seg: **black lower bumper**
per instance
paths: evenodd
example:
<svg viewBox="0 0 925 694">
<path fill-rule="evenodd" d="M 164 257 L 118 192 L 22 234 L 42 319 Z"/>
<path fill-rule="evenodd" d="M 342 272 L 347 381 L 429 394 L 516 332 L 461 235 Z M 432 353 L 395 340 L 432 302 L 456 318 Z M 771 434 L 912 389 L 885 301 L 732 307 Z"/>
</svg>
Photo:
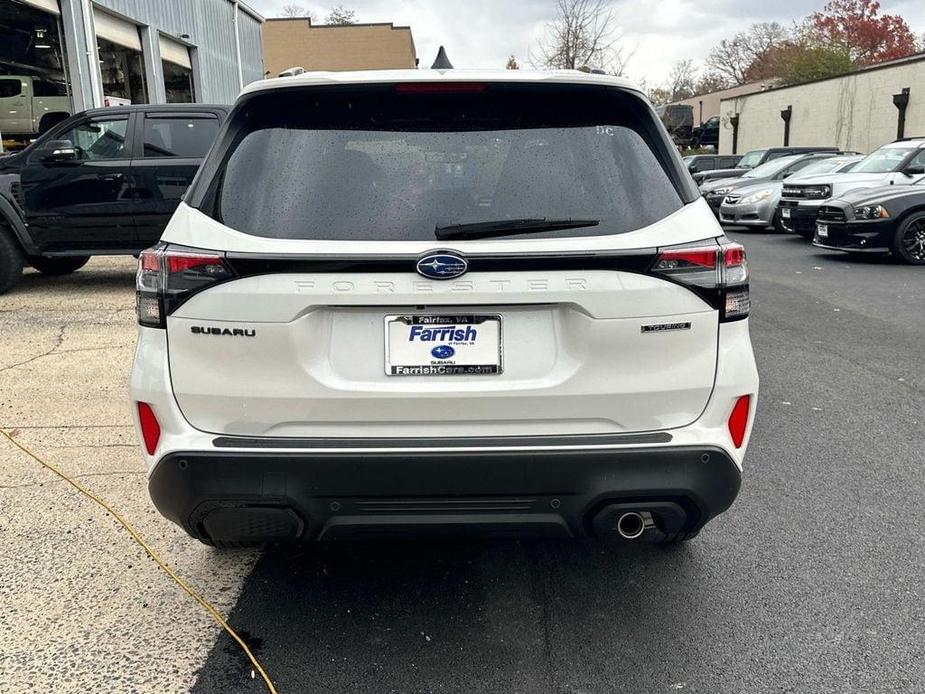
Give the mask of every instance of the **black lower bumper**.
<svg viewBox="0 0 925 694">
<path fill-rule="evenodd" d="M 802 206 L 788 205 L 781 203 L 780 207 L 782 211 L 781 216 L 781 221 L 785 229 L 792 232 L 800 235 L 807 239 L 812 239 L 815 232 L 817 215 L 820 208 L 811 206 Z M 784 216 L 783 209 L 789 209 L 789 216 Z"/>
<path fill-rule="evenodd" d="M 827 226 L 827 234 L 824 238 L 819 236 L 817 228 L 813 241 L 813 245 L 824 248 L 843 251 L 880 253 L 889 251 L 895 233 L 893 220 L 884 221 L 846 222 L 839 223 L 819 220 Z"/>
<path fill-rule="evenodd" d="M 740 490 L 740 470 L 722 450 L 710 447 L 643 447 L 627 449 L 559 450 L 437 451 L 253 452 L 213 451 L 168 454 L 158 463 L 149 480 L 149 491 L 158 510 L 195 538 L 221 543 L 246 543 L 434 533 L 521 536 L 583 537 L 601 534 L 607 509 L 637 507 L 650 512 L 654 524 L 665 533 L 695 534 L 706 522 L 728 508 Z"/>
</svg>

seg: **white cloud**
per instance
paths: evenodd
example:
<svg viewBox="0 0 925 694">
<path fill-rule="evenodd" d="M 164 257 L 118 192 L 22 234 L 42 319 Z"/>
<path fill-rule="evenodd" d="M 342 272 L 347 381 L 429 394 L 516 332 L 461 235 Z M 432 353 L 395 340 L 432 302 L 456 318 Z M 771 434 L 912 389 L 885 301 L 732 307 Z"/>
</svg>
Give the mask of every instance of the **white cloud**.
<svg viewBox="0 0 925 694">
<path fill-rule="evenodd" d="M 343 6 L 356 10 L 358 20 L 364 22 L 387 22 L 411 26 L 421 66 L 429 66 L 441 43 L 456 67 L 503 67 L 509 55 L 515 54 L 522 66 L 528 66 L 529 49 L 542 34 L 544 26 L 555 14 L 554 0 L 519 0 L 513 3 L 494 0 L 465 0 L 459 3 L 440 0 L 345 0 Z M 823 6 L 825 0 L 648 0 L 614 0 L 612 7 L 627 49 L 636 51 L 628 68 L 629 76 L 655 84 L 665 79 L 673 63 L 688 58 L 701 65 L 712 45 L 755 22 L 777 21 L 786 26 Z M 920 0 L 883 0 L 881 12 L 902 15 L 919 36 L 925 31 L 925 3 Z M 306 0 L 248 0 L 253 7 L 268 17 L 277 16 L 286 4 L 299 4 L 323 19 L 331 7 Z"/>
</svg>

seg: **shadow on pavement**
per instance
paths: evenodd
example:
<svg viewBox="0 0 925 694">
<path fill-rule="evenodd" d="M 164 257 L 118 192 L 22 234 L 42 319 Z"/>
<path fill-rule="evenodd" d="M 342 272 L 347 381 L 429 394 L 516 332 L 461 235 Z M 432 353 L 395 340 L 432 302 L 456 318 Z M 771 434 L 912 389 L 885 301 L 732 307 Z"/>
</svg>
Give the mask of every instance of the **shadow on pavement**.
<svg viewBox="0 0 925 694">
<path fill-rule="evenodd" d="M 264 554 L 247 580 L 229 623 L 243 631 L 280 692 L 553 692 L 572 681 L 580 692 L 590 685 L 595 692 L 609 683 L 640 683 L 639 692 L 648 690 L 646 683 L 660 682 L 659 690 L 669 687 L 668 659 L 651 657 L 651 652 L 678 653 L 680 637 L 689 653 L 698 631 L 693 622 L 705 602 L 696 547 L 663 548 L 640 544 L 610 549 L 591 542 L 494 542 L 445 544 L 423 543 L 332 544 Z M 250 665 L 228 636 L 222 635 L 200 673 L 194 692 L 262 691 L 261 681 L 251 679 Z"/>
<path fill-rule="evenodd" d="M 8 292 L 7 296 L 21 295 L 45 292 L 97 291 L 107 289 L 133 289 L 135 280 L 135 269 L 130 266 L 124 267 L 82 269 L 67 275 L 57 276 L 45 275 L 26 267 L 20 281 Z"/>
</svg>

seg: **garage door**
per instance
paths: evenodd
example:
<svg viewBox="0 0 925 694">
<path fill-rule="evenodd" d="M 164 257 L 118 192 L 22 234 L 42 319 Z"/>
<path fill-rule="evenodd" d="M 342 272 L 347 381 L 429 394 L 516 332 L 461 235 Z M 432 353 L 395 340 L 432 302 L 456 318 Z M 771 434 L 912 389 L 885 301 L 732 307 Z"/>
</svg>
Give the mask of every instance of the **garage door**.
<svg viewBox="0 0 925 694">
<path fill-rule="evenodd" d="M 181 66 L 187 69 L 191 69 L 191 64 L 188 47 L 185 45 L 170 39 L 161 34 L 159 40 L 161 60 L 169 62 Z"/>
<path fill-rule="evenodd" d="M 60 14 L 58 3 L 58 0 L 21 0 L 24 4 L 29 5 L 56 15 Z"/>
<path fill-rule="evenodd" d="M 142 47 L 137 25 L 94 8 L 94 22 L 97 36 L 116 44 L 136 51 L 141 52 Z"/>
</svg>

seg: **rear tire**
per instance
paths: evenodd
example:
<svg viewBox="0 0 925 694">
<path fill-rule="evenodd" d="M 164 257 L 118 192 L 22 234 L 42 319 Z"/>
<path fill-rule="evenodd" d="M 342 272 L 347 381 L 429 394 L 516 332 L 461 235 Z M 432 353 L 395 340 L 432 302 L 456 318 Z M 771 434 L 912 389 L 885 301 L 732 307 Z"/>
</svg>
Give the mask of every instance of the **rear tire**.
<svg viewBox="0 0 925 694">
<path fill-rule="evenodd" d="M 24 255 L 17 241 L 13 236 L 12 232 L 7 226 L 0 224 L 0 294 L 7 292 L 20 280 L 24 263 Z"/>
<path fill-rule="evenodd" d="M 895 235 L 891 248 L 893 255 L 903 263 L 915 265 L 925 265 L 925 212 L 918 212 L 911 215 L 900 224 Z"/>
<path fill-rule="evenodd" d="M 46 275 L 57 276 L 69 274 L 76 271 L 85 265 L 90 260 L 90 256 L 75 256 L 71 257 L 60 257 L 56 258 L 34 257 L 29 259 L 29 264 L 41 273 Z"/>
</svg>

